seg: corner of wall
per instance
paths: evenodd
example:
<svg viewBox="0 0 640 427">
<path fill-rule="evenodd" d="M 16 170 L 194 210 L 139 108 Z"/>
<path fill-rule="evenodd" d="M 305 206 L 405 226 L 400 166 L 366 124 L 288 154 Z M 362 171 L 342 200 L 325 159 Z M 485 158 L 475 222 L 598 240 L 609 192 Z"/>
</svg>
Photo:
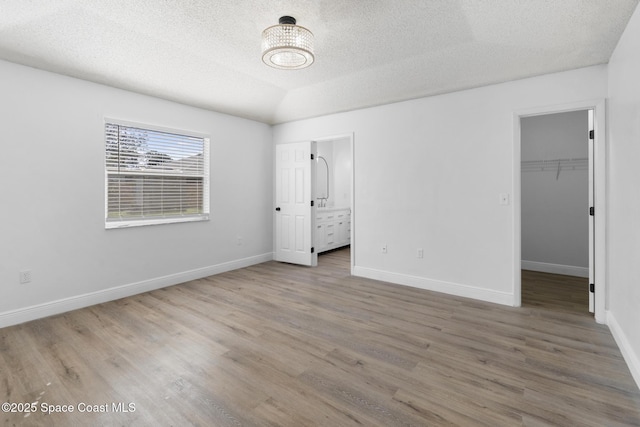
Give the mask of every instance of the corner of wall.
<svg viewBox="0 0 640 427">
<path fill-rule="evenodd" d="M 640 387 L 640 359 L 639 355 L 635 353 L 626 335 L 618 323 L 614 315 L 611 311 L 607 311 L 607 324 L 613 336 L 616 343 L 620 349 L 624 359 L 639 389 Z"/>
</svg>

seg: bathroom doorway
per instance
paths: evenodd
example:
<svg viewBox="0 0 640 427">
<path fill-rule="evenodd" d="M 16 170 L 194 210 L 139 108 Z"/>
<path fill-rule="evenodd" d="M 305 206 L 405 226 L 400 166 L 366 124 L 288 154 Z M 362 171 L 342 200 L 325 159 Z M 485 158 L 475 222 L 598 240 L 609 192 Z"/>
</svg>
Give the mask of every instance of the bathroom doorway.
<svg viewBox="0 0 640 427">
<path fill-rule="evenodd" d="M 315 139 L 317 148 L 316 181 L 316 217 L 314 235 L 314 245 L 318 253 L 318 265 L 322 264 L 323 254 L 340 250 L 344 253 L 349 248 L 351 272 L 354 266 L 355 226 L 354 191 L 354 141 L 353 134 L 345 134 Z"/>
</svg>

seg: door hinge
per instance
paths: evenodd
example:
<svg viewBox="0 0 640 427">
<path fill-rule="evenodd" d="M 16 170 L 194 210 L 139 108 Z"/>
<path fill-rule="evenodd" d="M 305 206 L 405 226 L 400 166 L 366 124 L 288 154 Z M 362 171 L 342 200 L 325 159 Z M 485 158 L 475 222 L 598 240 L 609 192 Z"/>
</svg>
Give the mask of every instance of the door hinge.
<svg viewBox="0 0 640 427">
<path fill-rule="evenodd" d="M 311 203 L 311 207 L 315 206 L 314 205 L 314 201 L 312 199 Z"/>
<path fill-rule="evenodd" d="M 595 291 L 595 285 L 596 284 L 592 283 L 589 285 L 589 289 L 591 293 L 594 293 Z"/>
<path fill-rule="evenodd" d="M 311 156 L 311 160 L 314 160 L 314 155 L 312 152 Z"/>
<path fill-rule="evenodd" d="M 594 138 L 594 130 L 590 130 L 589 133 L 589 139 L 593 140 Z"/>
<path fill-rule="evenodd" d="M 311 252 L 313 255 L 314 251 L 314 247 L 311 247 Z"/>
<path fill-rule="evenodd" d="M 591 207 L 590 206 L 589 211 L 590 216 L 594 216 L 594 207 Z"/>
</svg>

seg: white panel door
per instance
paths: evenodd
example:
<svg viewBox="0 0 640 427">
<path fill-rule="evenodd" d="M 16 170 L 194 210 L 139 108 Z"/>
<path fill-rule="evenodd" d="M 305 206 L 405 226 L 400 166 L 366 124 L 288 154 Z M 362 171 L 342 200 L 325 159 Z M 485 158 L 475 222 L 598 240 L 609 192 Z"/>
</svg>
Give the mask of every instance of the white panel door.
<svg viewBox="0 0 640 427">
<path fill-rule="evenodd" d="M 315 142 L 307 142 L 293 143 L 276 145 L 276 162 L 275 166 L 276 180 L 275 209 L 276 221 L 275 238 L 276 242 L 275 255 L 276 261 L 312 266 L 317 266 L 317 253 L 314 249 L 315 209 L 312 205 L 315 198 L 314 190 L 315 186 L 315 167 L 316 147 Z"/>
<path fill-rule="evenodd" d="M 588 176 L 589 230 L 589 287 L 588 291 L 589 297 L 589 312 L 594 313 L 595 309 L 595 293 L 593 287 L 595 283 L 595 233 L 594 208 L 595 204 L 594 191 L 594 140 L 593 136 L 594 128 L 594 110 L 588 110 L 589 131 L 588 142 Z"/>
</svg>

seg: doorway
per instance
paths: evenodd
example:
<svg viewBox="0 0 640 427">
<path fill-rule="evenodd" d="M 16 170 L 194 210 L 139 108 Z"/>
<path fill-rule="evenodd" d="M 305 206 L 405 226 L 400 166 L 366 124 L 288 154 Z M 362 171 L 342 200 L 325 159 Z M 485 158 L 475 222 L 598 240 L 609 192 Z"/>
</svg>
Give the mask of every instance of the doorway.
<svg viewBox="0 0 640 427">
<path fill-rule="evenodd" d="M 339 251 L 344 254 L 349 254 L 351 270 L 353 270 L 354 260 L 354 232 L 355 228 L 354 193 L 353 134 L 346 134 L 327 137 L 315 138 L 317 150 L 316 185 L 316 214 L 314 244 L 318 252 L 318 262 L 320 266 L 331 251 Z"/>
<path fill-rule="evenodd" d="M 355 228 L 356 218 L 354 186 L 355 167 L 354 160 L 354 134 L 343 134 L 294 143 L 277 144 L 275 148 L 274 259 L 277 261 L 314 267 L 318 265 L 318 254 L 330 250 L 349 246 L 350 270 L 352 275 L 355 263 Z M 319 180 L 317 169 L 326 165 L 326 169 Z M 324 185 L 322 189 L 318 189 L 318 180 Z"/>
<path fill-rule="evenodd" d="M 570 289 L 568 277 L 574 277 L 573 282 L 584 285 L 571 288 L 580 294 L 570 297 L 575 301 L 586 301 L 581 310 L 593 312 L 593 305 L 589 306 L 589 285 L 592 281 L 590 256 L 593 252 L 590 247 L 592 233 L 589 229 L 592 225 L 588 211 L 593 199 L 590 195 L 592 188 L 589 148 L 590 126 L 593 110 L 577 110 L 573 111 L 521 117 L 521 223 L 523 284 L 542 283 L 543 279 L 552 277 L 557 286 L 549 288 L 549 297 L 555 292 L 559 295 L 563 295 L 563 287 Z M 527 289 L 527 301 L 536 301 L 535 290 Z M 545 274 L 532 275 L 531 271 Z M 532 277 L 538 277 L 542 281 L 535 281 Z"/>
<path fill-rule="evenodd" d="M 605 138 L 604 99 L 559 106 L 543 107 L 516 112 L 514 116 L 514 250 L 514 305 L 521 306 L 522 292 L 521 269 L 534 267 L 547 268 L 561 268 L 556 273 L 590 276 L 584 291 L 589 296 L 590 308 L 594 313 L 596 322 L 605 323 L 605 241 L 604 237 L 605 211 L 605 155 L 604 144 Z M 583 186 L 581 199 L 573 203 L 582 203 L 582 219 L 575 220 L 584 224 L 588 223 L 587 235 L 582 235 L 579 239 L 582 245 L 578 255 L 573 253 L 560 262 L 549 262 L 550 258 L 528 259 L 535 256 L 531 248 L 524 248 L 524 239 L 533 232 L 530 224 L 525 222 L 530 209 L 529 200 L 523 200 L 536 183 L 527 182 L 523 175 L 535 173 L 536 167 L 539 172 L 538 184 L 546 181 L 547 193 L 552 193 L 550 186 L 567 187 L 569 181 L 579 179 L 579 174 L 585 175 L 589 185 L 585 194 Z M 539 121 L 558 119 L 560 113 L 567 113 L 585 124 L 583 133 L 581 153 L 576 155 L 560 151 L 555 146 L 553 150 L 524 146 L 523 142 L 529 118 L 540 117 Z M 551 240 L 568 231 L 561 226 L 560 231 L 556 230 L 555 235 L 547 238 Z M 541 206 L 537 205 L 534 209 L 541 210 Z M 541 256 L 550 256 L 549 252 Z M 585 266 L 585 257 L 589 258 Z M 588 242 L 585 249 L 584 242 Z"/>
</svg>

